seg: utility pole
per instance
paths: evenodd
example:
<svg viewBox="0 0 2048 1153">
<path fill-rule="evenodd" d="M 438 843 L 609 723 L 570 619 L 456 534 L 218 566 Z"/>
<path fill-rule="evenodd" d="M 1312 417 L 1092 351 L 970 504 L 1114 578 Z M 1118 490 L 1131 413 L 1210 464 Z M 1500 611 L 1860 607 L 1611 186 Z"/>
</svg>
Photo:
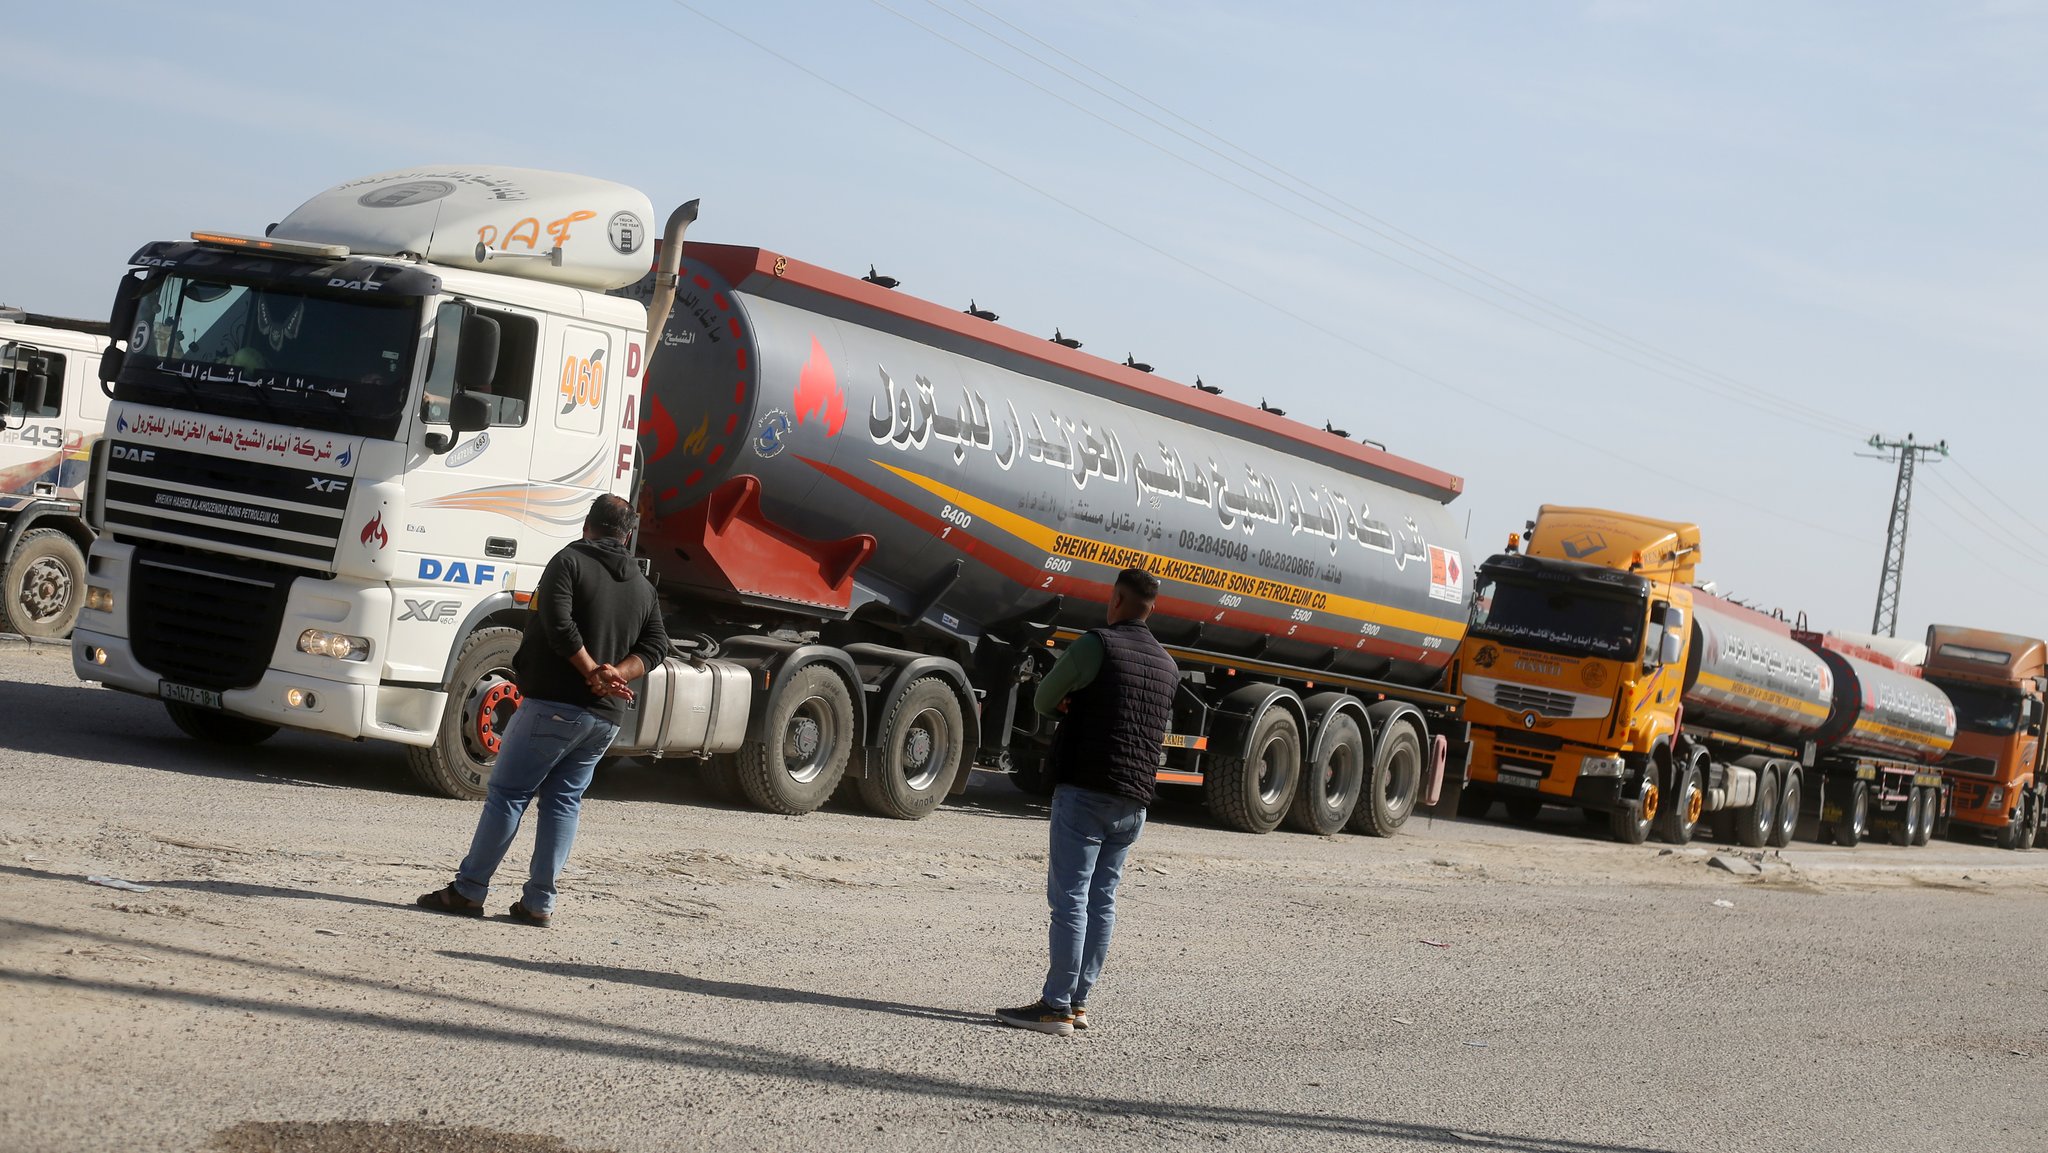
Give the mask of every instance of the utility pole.
<svg viewBox="0 0 2048 1153">
<path fill-rule="evenodd" d="M 1873 634 L 1895 637 L 1902 580 L 1915 464 L 1922 455 L 1946 457 L 1948 451 L 1945 440 L 1929 444 L 1917 443 L 1910 432 L 1902 441 L 1888 441 L 1874 434 L 1867 443 L 1887 455 L 1858 454 L 1896 462 L 1898 471 L 1872 628 Z"/>
</svg>

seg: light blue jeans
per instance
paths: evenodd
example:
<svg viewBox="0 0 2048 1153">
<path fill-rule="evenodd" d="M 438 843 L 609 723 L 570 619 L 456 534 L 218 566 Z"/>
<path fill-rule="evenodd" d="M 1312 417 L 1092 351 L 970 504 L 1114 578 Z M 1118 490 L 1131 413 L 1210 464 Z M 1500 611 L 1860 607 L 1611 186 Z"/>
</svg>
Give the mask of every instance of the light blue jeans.
<svg viewBox="0 0 2048 1153">
<path fill-rule="evenodd" d="M 1115 920 L 1115 895 L 1129 851 L 1145 825 L 1146 807 L 1134 800 L 1072 785 L 1056 788 L 1051 811 L 1047 893 L 1051 916 L 1049 939 L 1051 962 L 1042 994 L 1043 1003 L 1059 1010 L 1086 1003 L 1106 958 Z"/>
<path fill-rule="evenodd" d="M 469 900 L 485 901 L 490 882 L 516 835 L 529 801 L 540 798 L 530 875 L 521 900 L 527 911 L 544 916 L 553 913 L 557 882 L 575 839 L 582 796 L 592 781 L 595 767 L 616 736 L 618 725 L 579 706 L 527 698 L 507 725 L 469 852 L 460 866 L 454 888 Z"/>
</svg>

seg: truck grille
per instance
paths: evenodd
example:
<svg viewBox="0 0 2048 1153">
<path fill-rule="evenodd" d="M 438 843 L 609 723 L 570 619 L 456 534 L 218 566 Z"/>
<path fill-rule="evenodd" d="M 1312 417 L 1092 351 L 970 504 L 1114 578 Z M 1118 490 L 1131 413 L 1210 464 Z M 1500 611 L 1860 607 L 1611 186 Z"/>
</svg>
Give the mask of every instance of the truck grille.
<svg viewBox="0 0 2048 1153">
<path fill-rule="evenodd" d="M 270 663 L 294 574 L 230 559 L 137 551 L 130 635 L 135 654 L 142 664 L 166 680 L 217 691 L 256 684 Z"/>
<path fill-rule="evenodd" d="M 162 447 L 117 444 L 108 462 L 104 491 L 104 519 L 115 537 L 186 544 L 308 568 L 332 569 L 353 478 L 254 461 Z"/>
<path fill-rule="evenodd" d="M 1573 715 L 1575 699 L 1574 694 L 1551 692 L 1518 684 L 1502 683 L 1494 687 L 1492 703 L 1498 707 L 1517 712 L 1534 712 L 1539 715 L 1553 717 L 1569 717 Z"/>
<path fill-rule="evenodd" d="M 1954 795 L 1955 804 L 1959 807 L 1981 808 L 1986 802 L 1989 787 L 1987 783 L 1973 782 L 1957 782 Z"/>
</svg>

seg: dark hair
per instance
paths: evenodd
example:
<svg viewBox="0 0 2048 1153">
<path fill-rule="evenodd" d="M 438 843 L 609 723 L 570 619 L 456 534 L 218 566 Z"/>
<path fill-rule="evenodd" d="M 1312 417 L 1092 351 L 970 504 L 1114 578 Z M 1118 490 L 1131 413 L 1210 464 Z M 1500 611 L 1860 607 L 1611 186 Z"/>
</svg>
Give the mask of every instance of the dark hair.
<svg viewBox="0 0 2048 1153">
<path fill-rule="evenodd" d="M 1123 589 L 1148 605 L 1155 600 L 1160 590 L 1160 582 L 1155 576 L 1142 568 L 1133 566 L 1123 569 L 1118 575 L 1115 581 L 1115 586 Z"/>
<path fill-rule="evenodd" d="M 604 495 L 596 498 L 586 516 L 584 524 L 585 529 L 600 536 L 623 540 L 630 538 L 637 526 L 637 516 L 628 502 L 616 495 Z"/>
</svg>

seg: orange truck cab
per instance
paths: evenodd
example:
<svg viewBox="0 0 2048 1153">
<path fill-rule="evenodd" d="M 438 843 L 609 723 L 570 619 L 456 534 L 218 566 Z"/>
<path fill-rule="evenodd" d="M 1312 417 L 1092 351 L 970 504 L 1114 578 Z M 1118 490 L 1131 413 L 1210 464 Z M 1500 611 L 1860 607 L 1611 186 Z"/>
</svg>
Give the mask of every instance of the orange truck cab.
<svg viewBox="0 0 2048 1153">
<path fill-rule="evenodd" d="M 1929 627 L 1923 677 L 1946 693 L 1957 713 L 1957 732 L 1953 747 L 1939 767 L 1953 785 L 1953 807 L 1948 830 L 1988 834 L 2006 849 L 2031 849 L 2040 828 L 2048 785 L 2042 769 L 2044 696 L 2048 696 L 2048 645 L 2039 639 L 1947 625 Z"/>
<path fill-rule="evenodd" d="M 1693 591 L 1689 586 L 1700 551 L 1698 526 L 1603 511 L 1545 506 L 1532 523 L 1525 552 L 1512 537 L 1507 551 L 1484 562 L 1477 575 L 1472 622 L 1455 661 L 1453 690 L 1463 694 L 1472 750 L 1458 812 L 1481 817 L 1499 800 L 1519 819 L 1532 819 L 1544 804 L 1571 806 L 1608 816 L 1616 838 L 1639 844 L 1659 815 L 1663 783 L 1660 769 L 1679 730 Z"/>
</svg>

